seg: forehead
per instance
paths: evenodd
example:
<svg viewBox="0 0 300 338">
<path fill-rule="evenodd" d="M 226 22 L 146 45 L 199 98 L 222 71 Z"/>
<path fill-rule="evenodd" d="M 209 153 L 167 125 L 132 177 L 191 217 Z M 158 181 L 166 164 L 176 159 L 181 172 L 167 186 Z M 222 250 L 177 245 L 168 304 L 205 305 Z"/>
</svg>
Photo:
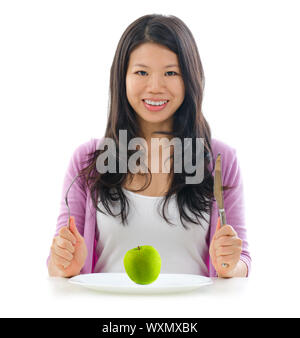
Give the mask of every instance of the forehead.
<svg viewBox="0 0 300 338">
<path fill-rule="evenodd" d="M 154 67 L 158 65 L 163 65 L 164 67 L 169 66 L 179 66 L 179 62 L 176 53 L 175 53 L 165 46 L 154 43 L 144 43 L 133 50 L 130 55 L 129 60 L 129 66 L 132 67 L 137 65 L 141 66 Z"/>
</svg>

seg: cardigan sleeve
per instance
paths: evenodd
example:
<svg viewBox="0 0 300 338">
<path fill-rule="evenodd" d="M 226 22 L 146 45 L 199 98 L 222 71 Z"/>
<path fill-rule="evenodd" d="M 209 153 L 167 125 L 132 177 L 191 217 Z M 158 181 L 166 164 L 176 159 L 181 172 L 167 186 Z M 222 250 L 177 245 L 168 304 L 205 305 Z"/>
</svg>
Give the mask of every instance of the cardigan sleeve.
<svg viewBox="0 0 300 338">
<path fill-rule="evenodd" d="M 223 186 L 229 186 L 233 188 L 224 191 L 224 207 L 226 212 L 226 216 L 227 224 L 231 225 L 237 233 L 238 237 L 242 240 L 242 250 L 241 254 L 240 259 L 246 263 L 248 270 L 247 276 L 249 275 L 251 267 L 251 260 L 247 238 L 245 215 L 244 190 L 242 176 L 238 160 L 236 153 L 236 149 L 232 148 L 233 155 L 231 160 L 226 167 L 223 174 Z"/>
</svg>

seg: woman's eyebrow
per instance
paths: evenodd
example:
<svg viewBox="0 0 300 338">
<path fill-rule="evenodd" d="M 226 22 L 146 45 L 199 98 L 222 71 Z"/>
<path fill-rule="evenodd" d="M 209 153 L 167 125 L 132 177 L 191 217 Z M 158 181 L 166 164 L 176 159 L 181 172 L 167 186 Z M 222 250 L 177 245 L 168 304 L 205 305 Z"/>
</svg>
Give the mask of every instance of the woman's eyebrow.
<svg viewBox="0 0 300 338">
<path fill-rule="evenodd" d="M 142 64 L 136 64 L 132 66 L 135 67 L 139 67 L 150 68 L 146 65 Z M 166 66 L 165 67 L 165 68 L 176 67 L 180 68 L 179 67 L 177 64 L 171 64 Z"/>
</svg>

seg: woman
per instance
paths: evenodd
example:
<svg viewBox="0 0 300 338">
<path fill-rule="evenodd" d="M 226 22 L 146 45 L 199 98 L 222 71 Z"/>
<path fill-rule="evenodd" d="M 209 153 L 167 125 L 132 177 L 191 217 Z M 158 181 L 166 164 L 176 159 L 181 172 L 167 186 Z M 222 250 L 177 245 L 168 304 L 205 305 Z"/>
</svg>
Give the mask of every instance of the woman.
<svg viewBox="0 0 300 338">
<path fill-rule="evenodd" d="M 188 27 L 176 16 L 146 15 L 131 23 L 119 41 L 111 69 L 110 82 L 110 106 L 105 138 L 92 140 L 81 145 L 75 150 L 65 177 L 63 193 L 56 231 L 47 262 L 50 276 L 70 277 L 81 273 L 104 272 L 124 272 L 123 257 L 128 250 L 139 245 L 153 245 L 162 257 L 161 273 L 188 273 L 221 277 L 248 276 L 251 263 L 246 236 L 242 181 L 235 149 L 211 137 L 210 128 L 202 113 L 202 103 L 204 87 L 204 74 L 196 43 Z M 183 168 L 182 172 L 174 171 L 174 152 L 169 143 L 170 157 L 166 158 L 161 150 L 154 149 L 152 141 L 163 139 L 169 141 L 174 138 L 178 140 L 191 139 L 193 148 L 198 137 L 204 139 L 204 172 L 202 182 L 188 185 L 185 180 L 190 174 Z M 213 193 L 213 174 L 215 159 L 217 153 L 222 153 L 224 201 L 228 224 L 220 228 L 217 209 Z M 148 171 L 129 171 L 119 170 L 124 164 L 124 157 L 119 156 L 124 148 L 127 153 L 125 164 L 130 164 L 130 157 L 142 148 L 129 149 L 129 142 L 138 137 L 145 140 L 146 155 L 143 159 L 148 160 Z M 113 140 L 116 147 L 115 160 L 117 171 L 99 172 L 99 159 L 108 148 L 103 144 L 106 139 Z M 164 163 L 168 158 L 171 170 L 165 173 L 161 167 L 157 172 L 151 172 L 151 164 Z M 68 221 L 68 211 L 65 201 L 65 193 L 78 173 L 78 177 L 70 189 L 68 199 L 71 214 L 69 230 L 67 226 Z M 126 131 L 126 140 L 120 138 L 120 132 Z M 198 159 L 194 149 L 192 153 L 193 163 Z"/>
</svg>

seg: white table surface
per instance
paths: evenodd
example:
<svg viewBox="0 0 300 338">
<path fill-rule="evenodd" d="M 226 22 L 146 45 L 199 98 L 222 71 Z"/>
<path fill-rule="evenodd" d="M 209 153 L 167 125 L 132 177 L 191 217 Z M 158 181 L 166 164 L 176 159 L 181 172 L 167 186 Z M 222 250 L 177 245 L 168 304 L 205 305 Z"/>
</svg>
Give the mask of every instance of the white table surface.
<svg viewBox="0 0 300 338">
<path fill-rule="evenodd" d="M 93 290 L 69 283 L 67 278 L 50 277 L 46 274 L 33 276 L 29 275 L 21 278 L 6 279 L 4 274 L 1 278 L 0 307 L 0 317 L 64 317 L 123 318 L 135 317 L 162 318 L 191 317 L 195 318 L 208 317 L 299 317 L 300 313 L 299 280 L 290 278 L 256 278 L 252 277 L 246 278 L 233 278 L 229 279 L 213 278 L 213 284 L 188 292 L 173 294 L 151 295 L 135 295 L 106 293 Z"/>
</svg>

